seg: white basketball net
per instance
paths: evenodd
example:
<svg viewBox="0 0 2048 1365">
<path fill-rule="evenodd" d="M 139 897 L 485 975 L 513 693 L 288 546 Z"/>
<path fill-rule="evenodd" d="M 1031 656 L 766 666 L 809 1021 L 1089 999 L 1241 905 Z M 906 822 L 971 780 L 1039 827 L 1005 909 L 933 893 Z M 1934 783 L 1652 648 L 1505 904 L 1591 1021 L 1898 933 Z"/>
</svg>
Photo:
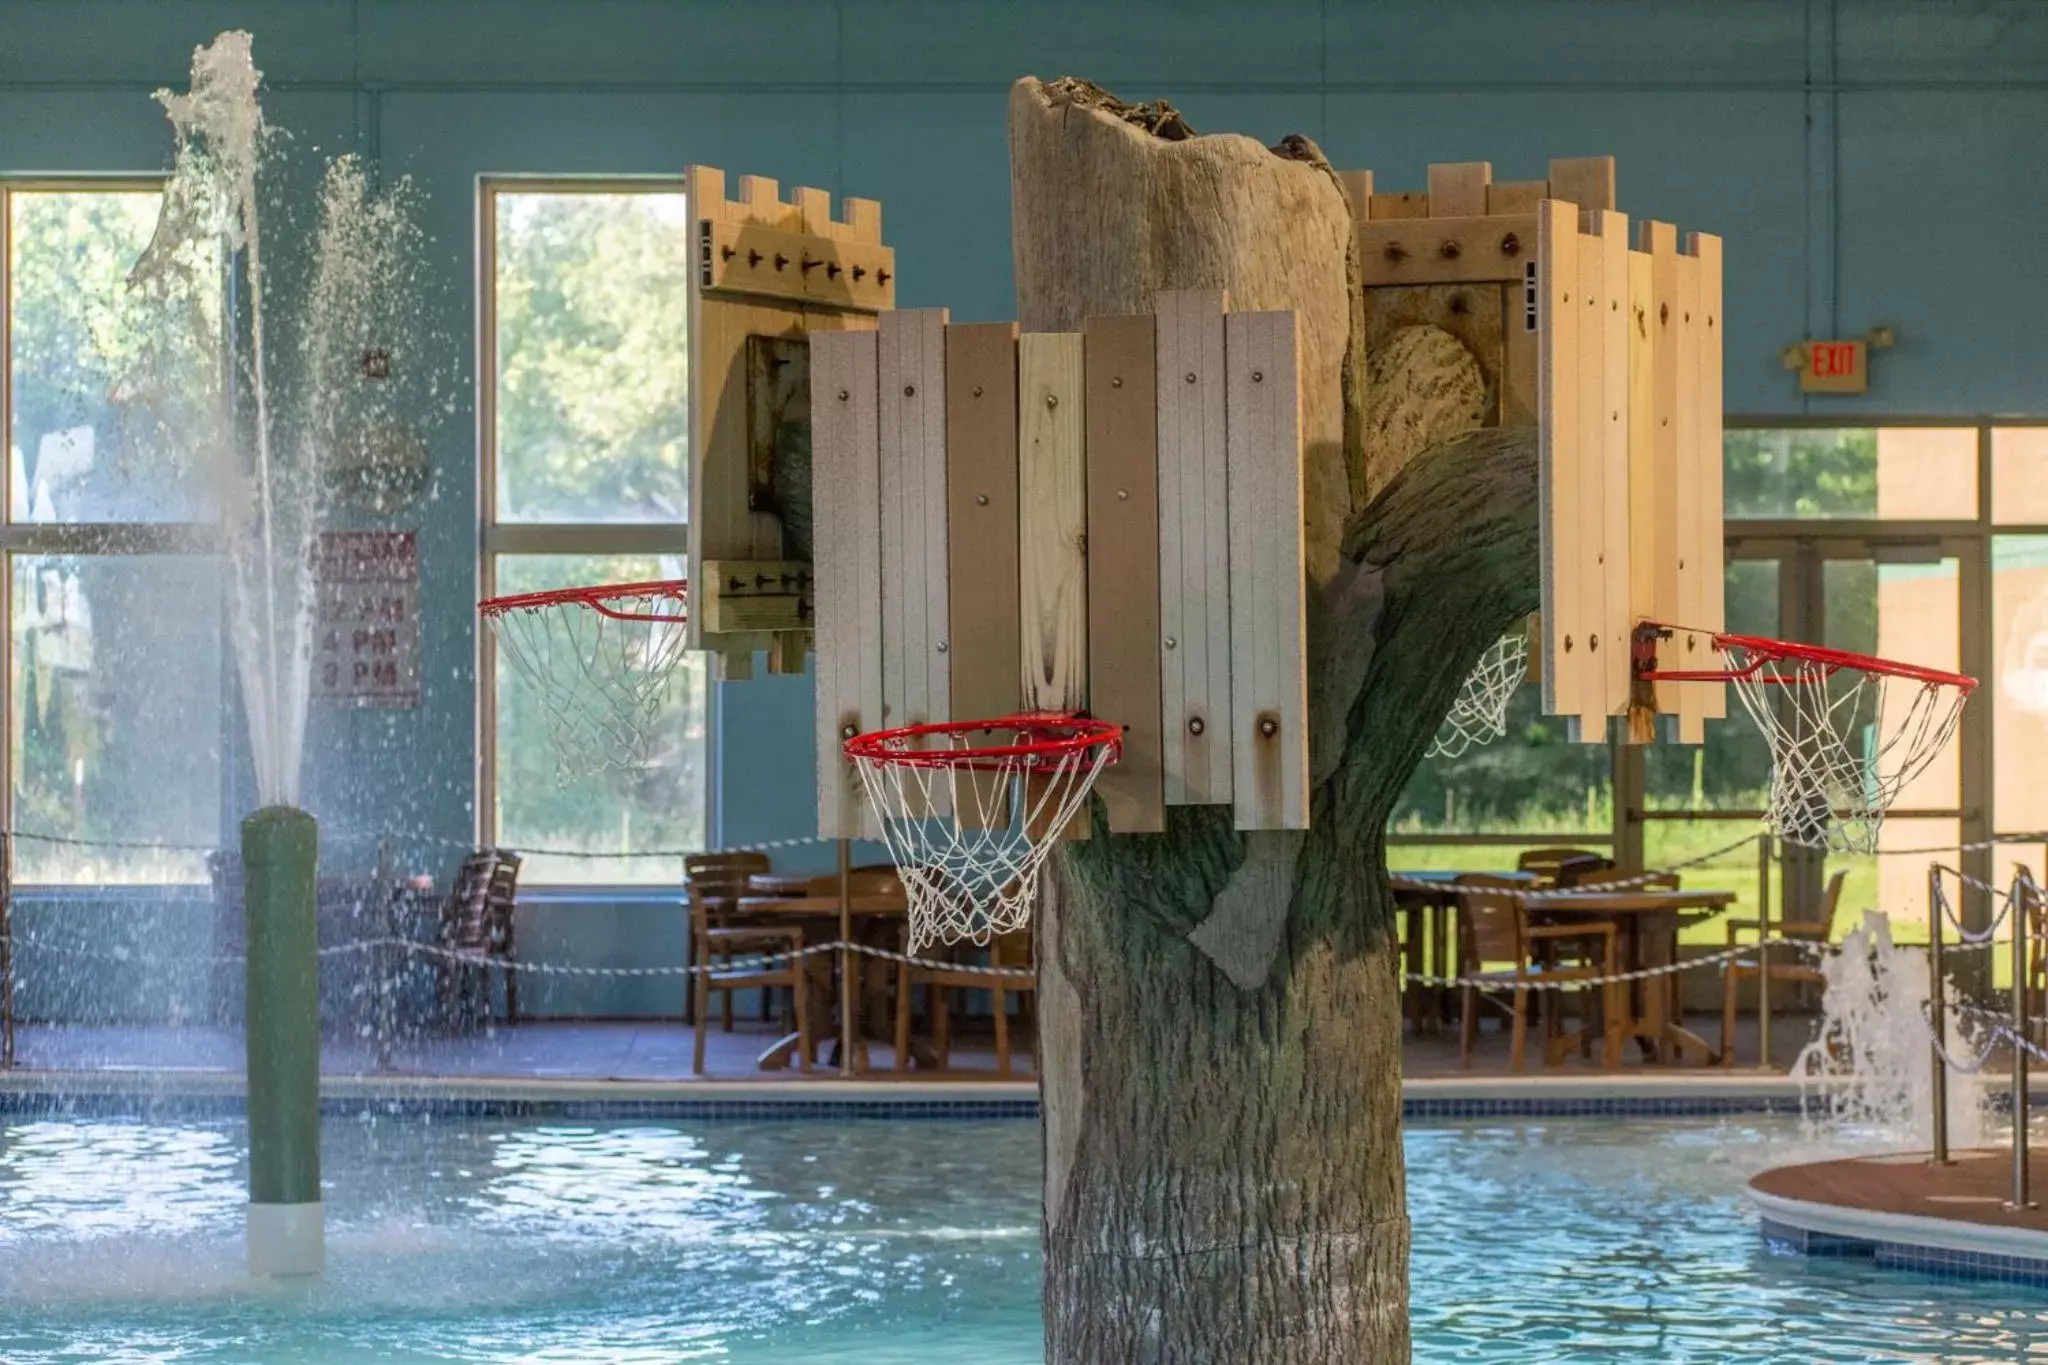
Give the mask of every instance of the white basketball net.
<svg viewBox="0 0 2048 1365">
<path fill-rule="evenodd" d="M 983 943 L 1028 926 L 1041 867 L 1065 826 L 1081 810 L 1097 777 L 1119 751 L 1114 739 L 1069 749 L 951 764 L 891 759 L 890 754 L 938 753 L 1026 743 L 1040 735 L 1007 729 L 997 720 L 980 729 L 890 739 L 880 754 L 850 752 L 907 893 L 910 954 L 934 944 Z"/>
<path fill-rule="evenodd" d="M 671 677 L 686 655 L 685 611 L 679 587 L 656 592 L 651 584 L 603 597 L 605 605 L 624 614 L 659 618 L 619 620 L 585 601 L 564 601 L 483 611 L 507 659 L 534 690 L 545 710 L 559 777 L 566 781 L 612 768 L 638 769 L 650 763 L 655 722 L 667 699 Z"/>
<path fill-rule="evenodd" d="M 1772 756 L 1768 825 L 1788 843 L 1846 853 L 1875 853 L 1883 818 L 1904 788 L 1944 750 L 1957 729 L 1966 689 L 1847 667 L 1830 669 L 1800 658 L 1762 659 L 1735 645 L 1722 652 L 1744 707 L 1766 735 Z"/>
<path fill-rule="evenodd" d="M 1527 675 L 1528 633 L 1518 628 L 1489 647 L 1463 685 L 1430 746 L 1427 757 L 1457 758 L 1472 747 L 1485 745 L 1505 735 L 1506 711 L 1512 697 Z"/>
</svg>

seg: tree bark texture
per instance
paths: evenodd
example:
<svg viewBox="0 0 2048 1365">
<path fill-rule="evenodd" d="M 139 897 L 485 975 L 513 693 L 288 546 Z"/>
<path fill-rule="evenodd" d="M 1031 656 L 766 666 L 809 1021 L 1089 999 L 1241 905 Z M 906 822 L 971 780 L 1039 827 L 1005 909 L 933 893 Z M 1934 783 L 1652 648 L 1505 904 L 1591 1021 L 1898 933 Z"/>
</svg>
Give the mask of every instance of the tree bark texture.
<svg viewBox="0 0 2048 1365">
<path fill-rule="evenodd" d="M 1087 316 L 1148 310 L 1158 289 L 1226 288 L 1234 309 L 1295 309 L 1301 323 L 1313 794 L 1309 832 L 1239 834 L 1228 807 L 1172 807 L 1163 836 L 1095 836 L 1062 846 L 1039 928 L 1045 1175 L 1045 1322 L 1051 1363 L 1355 1364 L 1408 1359 L 1408 1238 L 1400 1132 L 1401 991 L 1382 833 L 1393 804 L 1479 653 L 1537 605 L 1534 430 L 1479 429 L 1489 395 L 1469 349 L 1436 327 L 1401 327 L 1369 358 L 1348 200 L 1314 144 L 1296 137 L 1271 150 L 1244 136 L 1196 137 L 1168 106 L 1129 107 L 1084 82 L 1023 80 L 1013 89 L 1010 118 L 1019 317 L 1027 330 L 1078 330 Z"/>
</svg>

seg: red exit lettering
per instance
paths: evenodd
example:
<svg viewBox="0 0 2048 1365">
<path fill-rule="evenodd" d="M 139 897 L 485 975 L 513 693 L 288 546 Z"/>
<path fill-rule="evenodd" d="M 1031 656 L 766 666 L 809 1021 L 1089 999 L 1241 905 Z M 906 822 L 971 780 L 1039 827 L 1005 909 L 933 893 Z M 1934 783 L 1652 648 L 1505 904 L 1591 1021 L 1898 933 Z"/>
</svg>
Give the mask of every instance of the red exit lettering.
<svg viewBox="0 0 2048 1365">
<path fill-rule="evenodd" d="M 1856 372 L 1856 346 L 1848 342 L 1822 343 L 1813 343 L 1811 363 L 1812 371 L 1818 377 L 1853 377 Z"/>
</svg>

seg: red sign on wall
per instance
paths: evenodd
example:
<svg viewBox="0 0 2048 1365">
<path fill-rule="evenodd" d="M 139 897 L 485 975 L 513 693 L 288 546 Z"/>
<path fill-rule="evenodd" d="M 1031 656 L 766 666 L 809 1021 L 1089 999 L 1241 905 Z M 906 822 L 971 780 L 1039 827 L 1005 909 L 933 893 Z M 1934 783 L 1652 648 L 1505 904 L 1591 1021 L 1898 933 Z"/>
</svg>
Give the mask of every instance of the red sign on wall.
<svg viewBox="0 0 2048 1365">
<path fill-rule="evenodd" d="M 419 705 L 419 601 L 417 547 L 415 532 L 346 531 L 321 533 L 313 555 L 318 613 L 314 641 L 312 696 L 341 706 L 407 708 Z"/>
<path fill-rule="evenodd" d="M 1801 390 L 1812 393 L 1861 393 L 1867 391 L 1867 347 L 1865 341 L 1812 341 L 1806 344 L 1806 361 L 1801 373 Z"/>
</svg>

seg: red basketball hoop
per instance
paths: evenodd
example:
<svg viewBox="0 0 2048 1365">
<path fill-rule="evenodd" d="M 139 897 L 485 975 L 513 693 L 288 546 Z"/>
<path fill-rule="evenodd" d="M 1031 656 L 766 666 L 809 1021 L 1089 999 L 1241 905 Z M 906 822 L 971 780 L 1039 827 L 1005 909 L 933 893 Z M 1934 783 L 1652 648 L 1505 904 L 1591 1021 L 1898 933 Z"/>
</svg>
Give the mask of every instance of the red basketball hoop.
<svg viewBox="0 0 2048 1365">
<path fill-rule="evenodd" d="M 990 720 L 922 724 L 859 735 L 845 741 L 844 752 L 859 773 L 907 892 L 912 953 L 933 942 L 988 942 L 991 937 L 1021 929 L 1029 920 L 1039 869 L 1060 834 L 1084 803 L 1102 769 L 1121 756 L 1122 726 L 1077 715 L 1035 712 Z"/>
<path fill-rule="evenodd" d="M 1658 669 L 1656 644 L 1678 628 L 1645 622 L 1635 631 L 1634 673 L 1643 682 L 1730 682 L 1768 741 L 1772 757 L 1769 826 L 1790 843 L 1845 852 L 1874 852 L 1883 817 L 1905 786 L 1948 746 L 1976 680 L 1961 674 L 1825 647 L 1744 635 L 1706 632 L 1724 665 L 1717 669 Z M 1903 702 L 1892 684 L 1907 688 Z"/>
<path fill-rule="evenodd" d="M 494 597 L 480 602 L 479 610 L 512 664 L 543 701 L 560 774 L 566 779 L 611 767 L 637 768 L 649 760 L 651 724 L 665 702 L 670 678 L 686 654 L 687 583 L 679 579 L 567 588 Z"/>
</svg>

